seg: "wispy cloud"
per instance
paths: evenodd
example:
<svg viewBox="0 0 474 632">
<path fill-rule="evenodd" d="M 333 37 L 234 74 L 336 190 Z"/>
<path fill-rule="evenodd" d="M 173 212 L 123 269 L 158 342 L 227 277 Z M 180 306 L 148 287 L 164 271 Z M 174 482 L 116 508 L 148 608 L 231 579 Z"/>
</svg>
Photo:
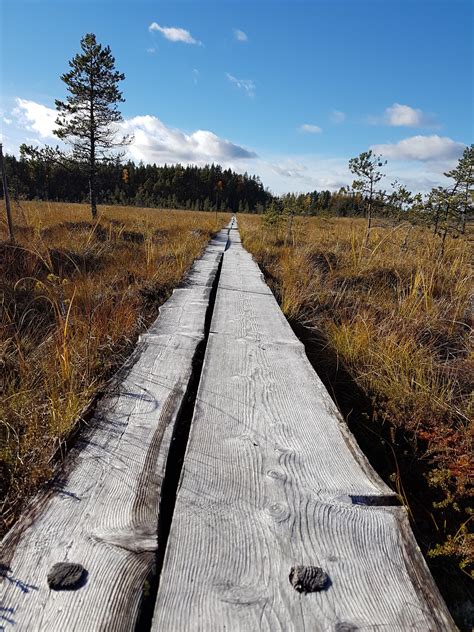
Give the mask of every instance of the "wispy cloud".
<svg viewBox="0 0 474 632">
<path fill-rule="evenodd" d="M 385 125 L 397 127 L 437 127 L 436 123 L 435 116 L 420 109 L 403 104 L 396 103 L 386 108 L 382 116 L 368 116 L 369 123 L 373 125 Z"/>
<path fill-rule="evenodd" d="M 396 143 L 391 143 L 374 145 L 370 148 L 377 153 L 381 153 L 384 157 L 399 160 L 436 161 L 457 158 L 461 155 L 465 147 L 463 143 L 457 142 L 448 137 L 441 137 L 437 135 L 426 136 L 418 135 L 400 141 Z"/>
<path fill-rule="evenodd" d="M 195 39 L 188 30 L 182 28 L 174 27 L 164 27 L 153 21 L 148 28 L 150 32 L 154 32 L 158 31 L 168 40 L 174 42 L 180 42 L 188 44 L 199 45 L 203 45 L 200 41 Z"/>
<path fill-rule="evenodd" d="M 303 133 L 315 134 L 320 133 L 322 132 L 322 128 L 316 125 L 305 123 L 307 124 L 303 124 L 299 127 L 299 131 Z"/>
<path fill-rule="evenodd" d="M 147 48 L 147 53 L 152 54 L 154 54 L 156 52 L 156 48 L 154 47 L 151 47 Z"/>
<path fill-rule="evenodd" d="M 348 156 L 333 157 L 318 155 L 305 154 L 303 155 L 269 156 L 256 159 L 248 166 L 248 170 L 258 174 L 266 186 L 275 193 L 294 192 L 306 192 L 316 190 L 320 191 L 327 189 L 334 191 L 348 185 L 353 181 L 353 177 L 348 168 Z M 447 184 L 448 180 L 444 177 L 443 173 L 453 168 L 456 163 L 456 158 L 441 161 L 423 161 L 415 162 L 407 160 L 390 160 L 385 169 L 387 176 L 384 180 L 384 185 L 390 190 L 390 183 L 396 180 L 404 184 L 410 190 L 416 192 L 427 192 L 433 187 Z"/>
<path fill-rule="evenodd" d="M 200 78 L 200 73 L 198 69 L 194 68 L 192 72 L 193 79 L 193 83 L 196 85 L 198 84 L 199 76 Z"/>
<path fill-rule="evenodd" d="M 234 32 L 233 30 L 235 40 L 239 41 L 240 42 L 244 42 L 248 41 L 248 37 L 246 33 L 243 31 L 239 29 L 234 29 Z"/>
<path fill-rule="evenodd" d="M 254 97 L 256 89 L 255 85 L 253 81 L 249 79 L 239 79 L 229 73 L 226 73 L 228 80 L 246 93 L 250 97 Z"/>
<path fill-rule="evenodd" d="M 330 115 L 330 119 L 332 123 L 337 124 L 344 122 L 346 119 L 346 115 L 344 112 L 337 110 L 333 110 Z"/>
</svg>

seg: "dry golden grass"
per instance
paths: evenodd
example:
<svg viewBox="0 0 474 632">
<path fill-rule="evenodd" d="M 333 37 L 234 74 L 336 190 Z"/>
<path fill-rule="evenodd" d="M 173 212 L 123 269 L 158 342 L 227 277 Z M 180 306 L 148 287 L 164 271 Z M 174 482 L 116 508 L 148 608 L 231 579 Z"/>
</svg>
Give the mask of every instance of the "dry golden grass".
<svg viewBox="0 0 474 632">
<path fill-rule="evenodd" d="M 2 531 L 11 524 L 26 498 L 51 476 L 56 455 L 87 406 L 132 350 L 138 336 L 156 316 L 159 307 L 182 278 L 195 258 L 200 255 L 211 235 L 229 220 L 228 215 L 185 211 L 167 211 L 129 207 L 99 207 L 99 220 L 92 223 L 87 205 L 37 202 L 24 202 L 14 206 L 17 246 L 8 245 L 5 222 L 0 225 L 0 392 L 0 454 Z"/>
<path fill-rule="evenodd" d="M 297 218 L 290 234 L 287 226 L 269 227 L 261 217 L 244 215 L 238 217 L 243 242 L 263 267 L 287 317 L 318 329 L 351 376 L 373 402 L 375 422 L 392 429 L 392 435 L 409 440 L 413 455 L 422 462 L 434 497 L 429 501 L 430 529 L 438 533 L 431 537 L 431 556 L 455 556 L 465 573 L 474 556 L 470 529 L 472 517 L 468 500 L 472 486 L 472 431 L 474 358 L 470 338 L 472 334 L 472 238 L 448 240 L 442 257 L 438 238 L 422 227 L 379 225 L 373 229 L 368 248 L 364 247 L 365 221 L 349 219 Z M 399 479 L 399 472 L 391 475 L 399 493 L 410 483 Z M 392 447 L 396 451 L 398 439 L 394 439 Z"/>
</svg>

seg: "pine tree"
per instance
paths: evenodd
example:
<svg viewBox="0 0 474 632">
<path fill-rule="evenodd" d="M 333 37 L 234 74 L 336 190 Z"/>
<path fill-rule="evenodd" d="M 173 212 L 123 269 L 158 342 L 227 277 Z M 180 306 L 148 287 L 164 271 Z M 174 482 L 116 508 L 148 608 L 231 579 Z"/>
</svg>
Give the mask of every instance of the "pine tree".
<svg viewBox="0 0 474 632">
<path fill-rule="evenodd" d="M 474 145 L 465 148 L 462 156 L 459 160 L 456 168 L 444 174 L 446 176 L 454 179 L 455 183 L 453 190 L 454 193 L 463 191 L 462 200 L 460 206 L 460 226 L 461 233 L 465 233 L 467 217 L 472 210 L 474 191 Z"/>
<path fill-rule="evenodd" d="M 126 77 L 115 69 L 115 60 L 108 45 L 104 48 L 96 42 L 95 34 L 88 33 L 81 40 L 82 53 L 78 53 L 69 63 L 71 70 L 60 77 L 66 85 L 69 93 L 65 101 L 56 100 L 56 107 L 58 112 L 56 136 L 73 144 L 73 158 L 86 166 L 89 180 L 89 195 L 92 217 L 95 218 L 97 213 L 97 163 L 108 158 L 110 150 L 128 144 L 132 140 L 125 136 L 118 138 L 116 124 L 123 120 L 117 104 L 124 102 L 118 83 Z"/>
<path fill-rule="evenodd" d="M 375 154 L 370 150 L 362 153 L 357 157 L 349 160 L 349 170 L 361 179 L 354 181 L 352 186 L 354 190 L 361 193 L 365 196 L 366 202 L 367 231 L 366 236 L 366 246 L 370 235 L 372 217 L 372 212 L 375 198 L 383 192 L 376 190 L 376 186 L 380 180 L 384 177 L 384 174 L 378 169 L 383 166 L 388 162 L 382 160 L 381 156 Z"/>
<path fill-rule="evenodd" d="M 384 205 L 389 215 L 394 214 L 398 221 L 401 221 L 407 217 L 408 211 L 410 209 L 413 202 L 413 195 L 406 187 L 397 181 L 391 182 L 392 192 L 388 195 L 384 201 Z"/>
</svg>

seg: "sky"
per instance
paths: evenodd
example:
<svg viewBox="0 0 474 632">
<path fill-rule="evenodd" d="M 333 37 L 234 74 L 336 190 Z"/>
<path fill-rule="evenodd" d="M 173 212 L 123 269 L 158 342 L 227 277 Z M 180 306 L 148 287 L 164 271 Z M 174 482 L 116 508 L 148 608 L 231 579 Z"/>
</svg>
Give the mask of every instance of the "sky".
<svg viewBox="0 0 474 632">
<path fill-rule="evenodd" d="M 68 70 L 68 62 L 79 50 L 80 38 L 91 31 L 103 45 L 110 45 L 118 69 L 127 75 L 121 85 L 126 102 L 122 104 L 123 130 L 135 137 L 127 152 L 133 160 L 154 163 L 206 164 L 212 162 L 260 176 L 265 186 L 275 193 L 336 189 L 352 182 L 347 160 L 370 148 L 387 158 L 385 188 L 396 179 L 417 192 L 445 183 L 443 172 L 453 167 L 466 145 L 473 142 L 473 2 L 469 0 L 254 0 L 250 3 L 239 0 L 127 0 L 0 0 L 0 134 L 6 153 L 17 153 L 20 143 L 57 145 L 53 132 L 55 118 L 54 99 L 65 99 L 66 87 L 59 76 Z"/>
</svg>

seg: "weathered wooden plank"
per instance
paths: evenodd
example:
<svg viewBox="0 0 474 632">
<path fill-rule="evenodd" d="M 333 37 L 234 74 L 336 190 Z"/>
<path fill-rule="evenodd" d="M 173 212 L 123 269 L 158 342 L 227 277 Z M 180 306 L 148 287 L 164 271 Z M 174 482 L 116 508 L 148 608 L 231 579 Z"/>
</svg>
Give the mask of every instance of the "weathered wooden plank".
<svg viewBox="0 0 474 632">
<path fill-rule="evenodd" d="M 202 257 L 195 262 L 188 274 L 184 285 L 188 288 L 192 286 L 199 285 L 212 286 L 216 271 L 220 261 L 222 253 L 226 247 L 230 225 L 227 230 L 219 232 L 209 243 Z"/>
<path fill-rule="evenodd" d="M 238 339 L 243 338 L 256 341 L 266 341 L 283 344 L 297 345 L 300 343 L 296 339 L 290 326 L 276 303 L 274 296 L 270 294 L 257 293 L 246 290 L 241 290 L 219 286 L 218 292 L 219 298 L 215 305 L 211 329 L 211 333 L 217 333 Z"/>
<path fill-rule="evenodd" d="M 223 260 L 218 289 L 218 299 L 215 304 L 211 327 L 211 332 L 223 334 L 236 338 L 293 344 L 300 344 L 295 337 L 291 328 L 279 307 L 258 266 L 248 252 L 240 246 L 240 238 L 237 230 L 233 229 L 230 233 L 230 242 L 232 246 L 227 252 Z"/>
<path fill-rule="evenodd" d="M 205 285 L 197 285 L 186 288 L 179 288 L 175 289 L 171 297 L 160 309 L 160 316 L 149 329 L 146 336 L 158 334 L 169 334 L 178 332 L 182 335 L 198 336 L 202 337 L 204 330 L 204 320 L 201 315 L 206 311 L 210 296 L 211 288 Z"/>
<path fill-rule="evenodd" d="M 198 345 L 204 338 L 204 324 L 212 281 L 227 240 L 227 231 L 222 231 L 208 246 L 202 261 L 193 265 L 186 288 L 178 289 L 161 309 L 157 321 L 142 338 L 133 360 L 119 375 L 114 389 L 99 404 L 89 429 L 71 452 L 59 477 L 50 490 L 37 498 L 31 509 L 3 540 L 1 557 L 4 570 L 2 605 L 16 629 L 49 631 L 68 630 L 133 630 L 137 620 L 144 585 L 155 564 L 160 493 L 168 450 L 174 427 L 191 376 L 193 359 Z M 80 563 L 88 573 L 85 584 L 77 590 L 52 591 L 48 587 L 47 576 L 52 566 L 59 562 Z"/>
<path fill-rule="evenodd" d="M 295 338 L 275 302 L 262 287 L 261 274 L 242 247 L 235 231 L 231 231 L 231 244 L 224 257 L 211 328 L 156 604 L 152 627 L 153 631 L 198 630 L 353 630 L 357 629 L 418 630 L 452 630 L 454 626 L 415 542 L 403 508 L 383 505 L 394 502 L 394 497 L 365 460 Z M 330 585 L 321 592 L 300 595 L 289 582 L 290 568 L 296 565 L 321 566 L 329 575 Z"/>
<path fill-rule="evenodd" d="M 380 508 L 316 502 L 312 499 L 281 493 L 281 504 L 277 504 L 259 485 L 254 492 L 261 502 L 223 503 L 212 499 L 212 490 L 205 495 L 199 495 L 188 489 L 183 480 L 183 511 L 177 514 L 168 544 L 168 551 L 156 606 L 153 630 L 266 630 L 270 631 L 331 630 L 453 630 L 454 626 L 440 602 L 406 522 L 406 515 L 402 508 Z M 289 581 L 290 568 L 298 564 L 320 566 L 329 575 L 330 585 L 325 591 L 302 595 L 295 591 Z M 246 478 L 236 467 L 236 471 L 246 482 Z M 216 478 L 220 474 L 214 467 L 213 473 Z M 433 597 L 426 600 L 424 592 Z"/>
<path fill-rule="evenodd" d="M 190 437 L 190 444 L 184 467 L 186 473 L 195 454 L 200 468 L 206 458 L 206 472 L 215 457 L 220 461 L 219 449 L 228 450 L 233 457 L 219 466 L 219 474 L 228 482 L 225 491 L 230 502 L 239 494 L 245 497 L 251 492 L 235 474 L 236 469 L 248 471 L 257 466 L 263 475 L 278 482 L 280 475 L 301 489 L 322 500 L 340 499 L 350 502 L 350 497 L 385 497 L 393 494 L 366 463 L 365 459 L 348 445 L 341 431 L 336 409 L 330 397 L 309 363 L 301 344 L 285 345 L 236 339 L 230 342 L 227 336 L 212 333 L 209 338 Z M 204 486 L 196 489 L 196 493 L 205 493 L 207 482 L 204 477 Z M 193 478 L 194 486 L 200 482 Z M 250 481 L 252 490 L 254 481 Z"/>
<path fill-rule="evenodd" d="M 225 289 L 238 289 L 261 294 L 272 295 L 271 291 L 264 279 L 263 275 L 255 262 L 247 251 L 241 246 L 240 242 L 236 240 L 235 234 L 235 230 L 230 230 L 230 244 L 233 246 L 227 250 L 227 256 L 224 261 L 219 287 Z"/>
</svg>

